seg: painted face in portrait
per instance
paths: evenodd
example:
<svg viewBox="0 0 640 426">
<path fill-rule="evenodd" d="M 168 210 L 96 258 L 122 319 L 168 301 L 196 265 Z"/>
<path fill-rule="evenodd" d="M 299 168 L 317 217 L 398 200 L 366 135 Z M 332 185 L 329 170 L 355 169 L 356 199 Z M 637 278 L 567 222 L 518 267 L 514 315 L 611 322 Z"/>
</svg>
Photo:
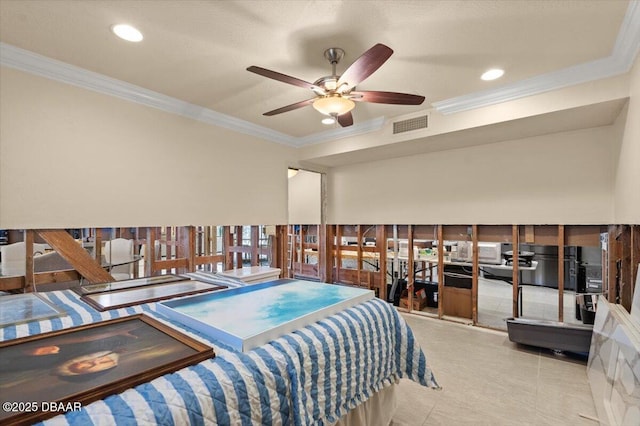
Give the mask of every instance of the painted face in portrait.
<svg viewBox="0 0 640 426">
<path fill-rule="evenodd" d="M 109 351 L 103 351 L 78 357 L 70 360 L 58 367 L 57 373 L 62 376 L 75 376 L 100 372 L 108 370 L 117 366 L 119 357 L 117 353 Z"/>
</svg>

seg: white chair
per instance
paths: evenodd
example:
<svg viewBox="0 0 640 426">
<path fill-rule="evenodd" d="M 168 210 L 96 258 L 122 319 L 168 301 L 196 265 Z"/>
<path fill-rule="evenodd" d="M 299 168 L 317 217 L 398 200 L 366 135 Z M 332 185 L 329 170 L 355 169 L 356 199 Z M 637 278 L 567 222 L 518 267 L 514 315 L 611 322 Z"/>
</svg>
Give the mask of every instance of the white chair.
<svg viewBox="0 0 640 426">
<path fill-rule="evenodd" d="M 0 252 L 1 260 L 4 261 L 24 260 L 26 256 L 26 242 L 16 242 L 18 243 L 7 244 L 9 245 L 0 246 Z M 46 244 L 33 243 L 33 255 L 41 255 L 45 253 L 47 246 Z"/>
<path fill-rule="evenodd" d="M 1 265 L 3 275 L 25 275 L 26 257 L 26 242 L 18 242 L 7 245 L 0 246 L 0 267 Z M 33 254 L 36 256 L 44 254 L 47 246 L 44 244 L 33 243 Z"/>
<path fill-rule="evenodd" d="M 110 274 L 117 280 L 122 280 L 129 279 L 132 277 L 134 265 L 133 244 L 133 240 L 120 238 L 116 238 L 105 242 L 102 250 L 102 254 L 107 264 L 114 265 L 109 267 Z"/>
</svg>

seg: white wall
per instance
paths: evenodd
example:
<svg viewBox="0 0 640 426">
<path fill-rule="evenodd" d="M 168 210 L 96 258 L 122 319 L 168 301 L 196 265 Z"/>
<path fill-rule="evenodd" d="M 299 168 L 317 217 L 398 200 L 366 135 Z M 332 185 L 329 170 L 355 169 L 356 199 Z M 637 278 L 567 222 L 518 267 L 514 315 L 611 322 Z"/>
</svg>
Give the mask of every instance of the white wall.
<svg viewBox="0 0 640 426">
<path fill-rule="evenodd" d="M 495 224 L 604 224 L 613 222 L 613 203 L 614 171 L 612 152 L 616 147 L 613 125 L 591 129 L 547 135 L 486 145 L 332 168 L 328 175 L 328 223 Z"/>
<path fill-rule="evenodd" d="M 3 67 L 0 74 L 0 228 L 83 227 L 230 224 L 283 224 L 287 222 L 287 168 L 295 154 L 295 149 L 265 141 L 126 101 Z"/>
<path fill-rule="evenodd" d="M 297 174 L 288 180 L 289 208 L 289 223 L 294 224 L 321 224 L 321 174 L 309 171 L 299 170 Z"/>
<path fill-rule="evenodd" d="M 635 65 L 631 71 L 630 96 L 627 113 L 627 119 L 624 123 L 624 131 L 617 161 L 617 167 L 615 179 L 615 223 L 632 224 L 640 224 L 640 59 L 637 59 Z"/>
</svg>

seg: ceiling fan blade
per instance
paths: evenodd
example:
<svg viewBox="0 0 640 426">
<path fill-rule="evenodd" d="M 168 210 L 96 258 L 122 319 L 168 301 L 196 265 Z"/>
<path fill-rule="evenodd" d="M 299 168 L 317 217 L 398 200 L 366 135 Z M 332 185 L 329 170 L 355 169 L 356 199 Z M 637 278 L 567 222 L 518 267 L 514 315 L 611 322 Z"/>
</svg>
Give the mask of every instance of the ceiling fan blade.
<svg viewBox="0 0 640 426">
<path fill-rule="evenodd" d="M 315 100 L 316 98 L 306 100 L 302 101 L 286 106 L 267 112 L 262 115 L 268 116 L 271 116 L 279 114 L 297 109 L 312 104 Z"/>
<path fill-rule="evenodd" d="M 297 86 L 313 90 L 319 88 L 313 84 L 303 80 L 280 73 L 263 68 L 255 66 L 251 66 L 247 68 L 247 72 L 248 71 L 279 81 Z"/>
<path fill-rule="evenodd" d="M 353 125 L 353 117 L 350 111 L 341 115 L 337 116 L 337 120 L 339 124 L 343 127 L 347 127 Z"/>
<path fill-rule="evenodd" d="M 354 91 L 348 94 L 348 98 L 354 101 L 365 102 L 389 104 L 415 105 L 419 105 L 423 103 L 425 99 L 424 96 L 402 93 L 378 91 Z"/>
<path fill-rule="evenodd" d="M 382 44 L 376 44 L 357 59 L 351 64 L 338 80 L 337 87 L 346 84 L 348 88 L 352 88 L 364 80 L 377 70 L 393 53 L 392 49 Z"/>
</svg>

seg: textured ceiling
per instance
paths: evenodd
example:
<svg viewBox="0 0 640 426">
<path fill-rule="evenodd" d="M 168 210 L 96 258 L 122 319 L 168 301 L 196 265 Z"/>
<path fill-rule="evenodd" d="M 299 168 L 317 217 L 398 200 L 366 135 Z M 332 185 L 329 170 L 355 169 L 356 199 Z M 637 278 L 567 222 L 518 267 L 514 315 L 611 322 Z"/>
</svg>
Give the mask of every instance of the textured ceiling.
<svg viewBox="0 0 640 426">
<path fill-rule="evenodd" d="M 132 1 L 0 0 L 0 41 L 24 49 L 247 121 L 295 137 L 302 137 L 327 130 L 320 122 L 321 115 L 310 106 L 272 117 L 262 116 L 264 112 L 312 97 L 311 91 L 262 77 L 244 70 L 252 64 L 312 82 L 332 71 L 322 54 L 327 47 L 341 47 L 347 53 L 337 70 L 339 74 L 362 53 L 377 43 L 384 43 L 396 51 L 379 70 L 357 87 L 361 90 L 395 91 L 424 95 L 427 101 L 421 106 L 394 106 L 358 103 L 353 113 L 356 124 L 383 116 L 389 118 L 428 109 L 432 103 L 513 83 L 611 55 L 629 2 L 612 0 L 600 1 L 511 0 L 507 1 L 206 1 Z M 145 36 L 144 42 L 134 44 L 117 39 L 108 31 L 111 25 L 123 22 L 137 26 Z M 479 79 L 481 73 L 492 66 L 506 69 L 504 78 L 485 83 Z"/>
</svg>

